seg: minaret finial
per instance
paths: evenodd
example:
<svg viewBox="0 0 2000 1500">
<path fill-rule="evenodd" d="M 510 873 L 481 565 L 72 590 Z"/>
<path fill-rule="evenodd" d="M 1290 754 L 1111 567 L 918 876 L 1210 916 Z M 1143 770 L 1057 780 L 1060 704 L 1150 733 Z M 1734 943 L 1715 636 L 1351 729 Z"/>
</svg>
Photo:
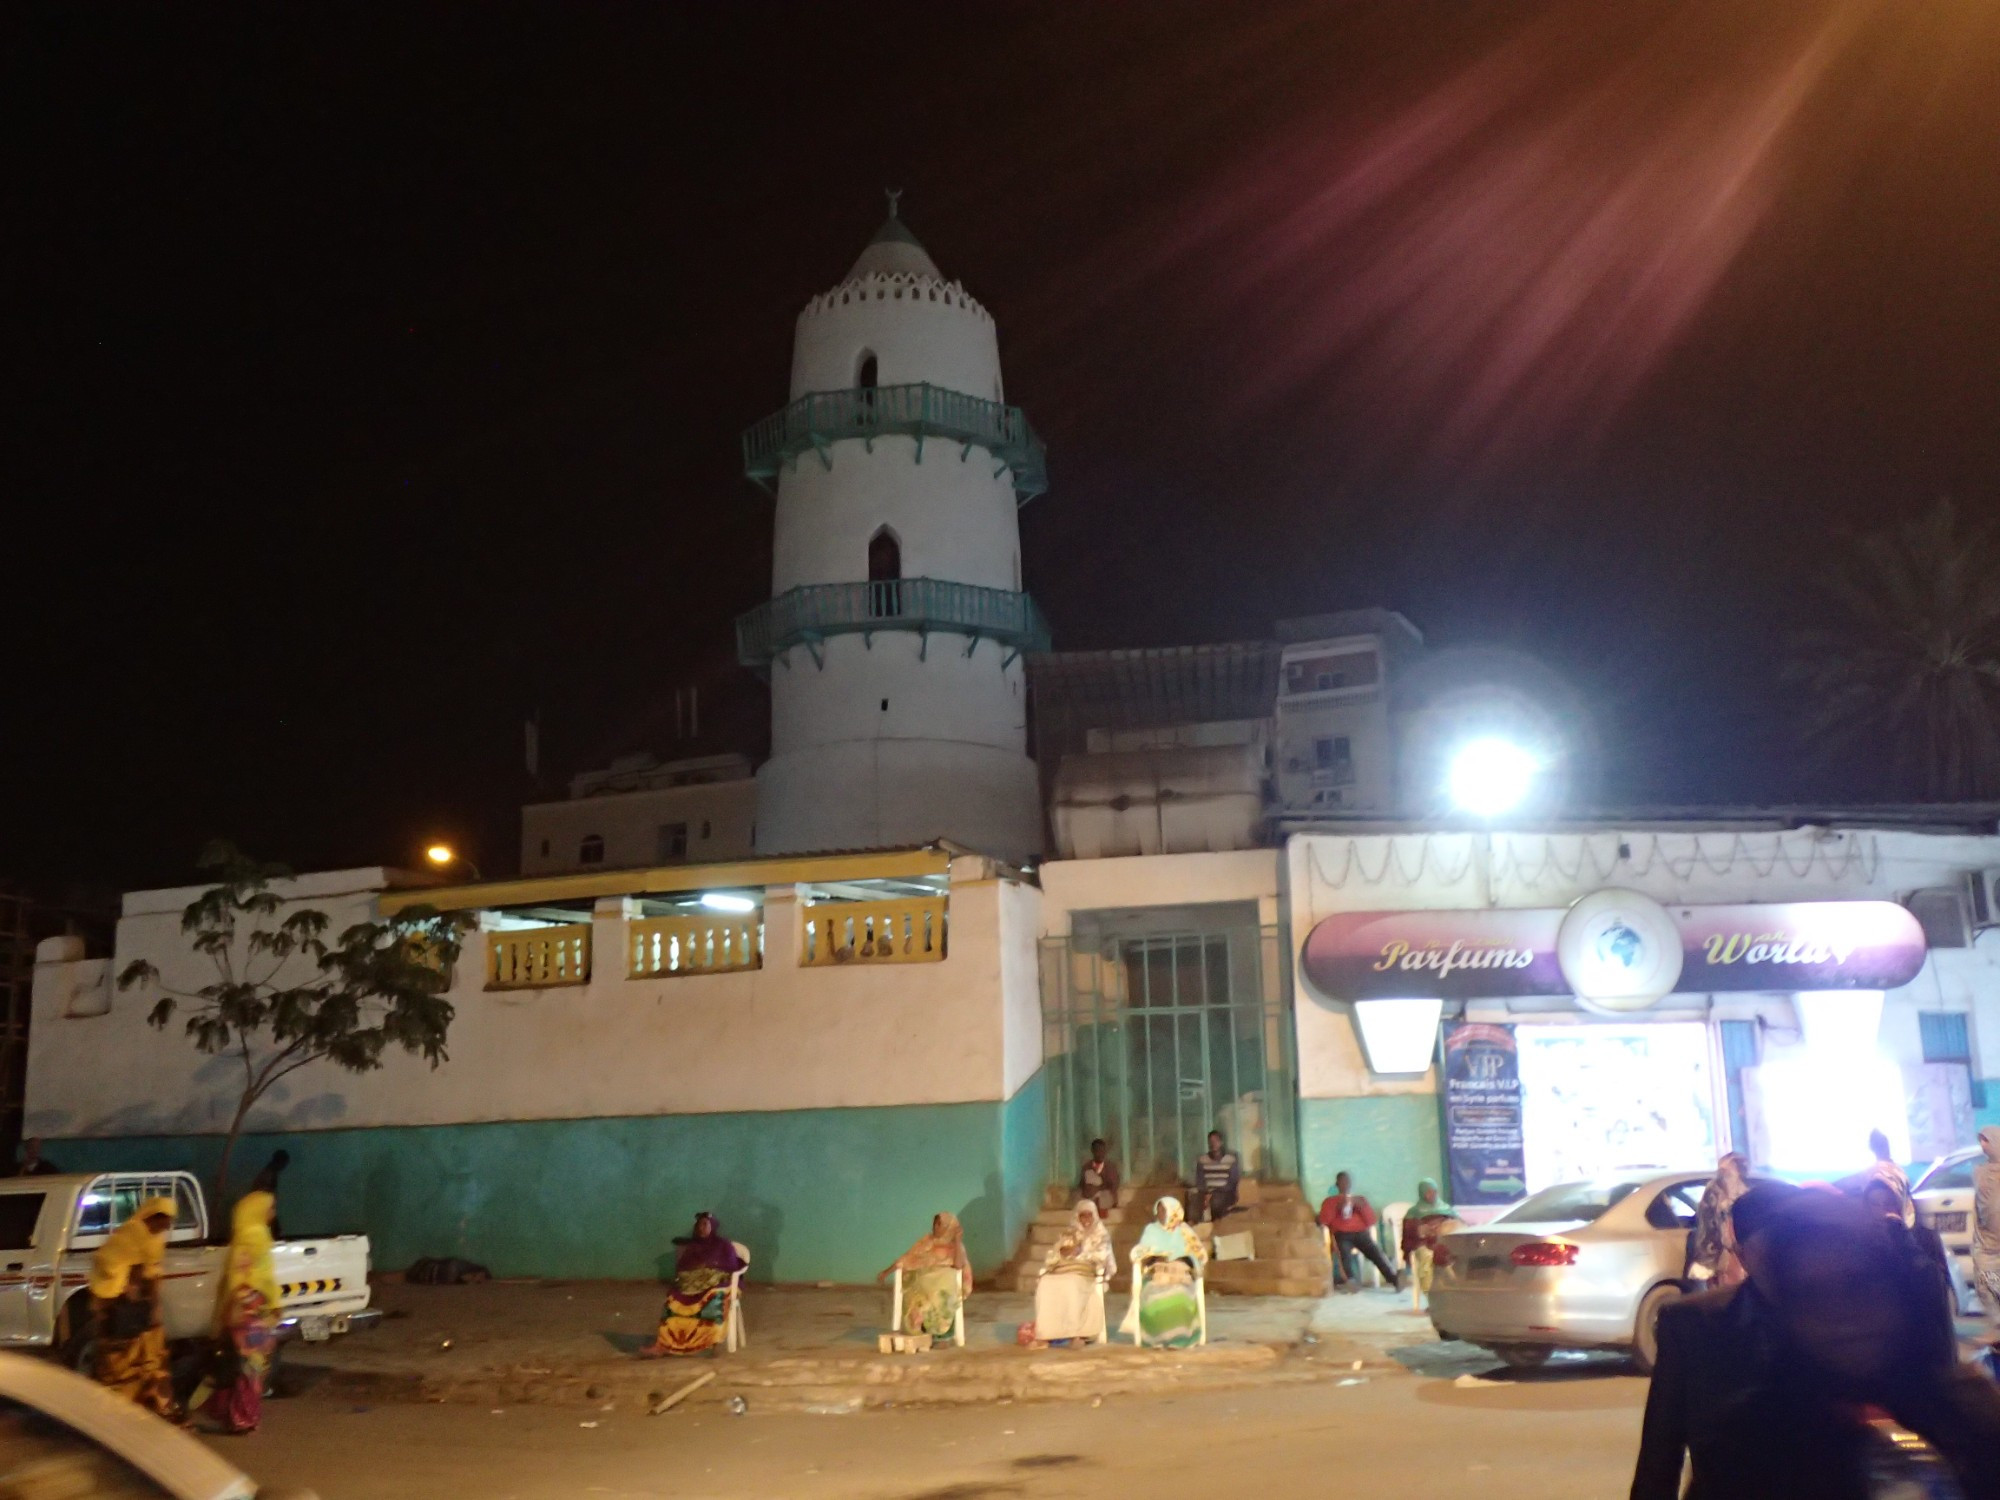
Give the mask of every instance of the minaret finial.
<svg viewBox="0 0 2000 1500">
<path fill-rule="evenodd" d="M 888 214 L 891 219 L 899 218 L 898 205 L 904 190 L 898 189 L 884 189 L 888 202 Z"/>
</svg>

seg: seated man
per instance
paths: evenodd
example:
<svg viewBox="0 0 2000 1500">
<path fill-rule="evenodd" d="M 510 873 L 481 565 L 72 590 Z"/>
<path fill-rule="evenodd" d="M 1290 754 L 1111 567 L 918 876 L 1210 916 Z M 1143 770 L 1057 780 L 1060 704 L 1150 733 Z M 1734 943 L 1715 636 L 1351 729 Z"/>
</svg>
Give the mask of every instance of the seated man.
<svg viewBox="0 0 2000 1500">
<path fill-rule="evenodd" d="M 1240 1184 L 1240 1160 L 1236 1153 L 1227 1150 L 1224 1136 L 1218 1131 L 1211 1131 L 1207 1137 L 1209 1151 L 1197 1160 L 1194 1186 L 1190 1201 L 1190 1220 L 1195 1223 L 1216 1221 L 1236 1207 Z"/>
<path fill-rule="evenodd" d="M 1336 1176 L 1334 1193 L 1323 1201 L 1316 1221 L 1331 1233 L 1333 1257 L 1333 1278 L 1336 1286 L 1350 1285 L 1358 1291 L 1357 1269 L 1352 1258 L 1357 1251 L 1373 1263 L 1391 1288 L 1400 1284 L 1398 1276 L 1376 1243 L 1373 1232 L 1378 1217 L 1366 1197 L 1351 1192 L 1351 1174 L 1342 1170 Z"/>
<path fill-rule="evenodd" d="M 1091 1157 L 1082 1165 L 1078 1182 L 1078 1199 L 1092 1201 L 1101 1214 L 1107 1214 L 1117 1207 L 1120 1178 L 1116 1164 L 1108 1160 L 1106 1142 L 1100 1138 L 1090 1142 Z"/>
</svg>

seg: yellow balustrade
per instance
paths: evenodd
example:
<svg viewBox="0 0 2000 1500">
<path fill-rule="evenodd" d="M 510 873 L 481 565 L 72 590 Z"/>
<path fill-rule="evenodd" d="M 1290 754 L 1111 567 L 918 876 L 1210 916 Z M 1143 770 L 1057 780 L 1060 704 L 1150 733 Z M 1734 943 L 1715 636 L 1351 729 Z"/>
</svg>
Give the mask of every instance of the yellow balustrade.
<svg viewBox="0 0 2000 1500">
<path fill-rule="evenodd" d="M 826 966 L 849 963 L 892 963 L 941 961 L 946 955 L 946 898 L 939 896 L 864 902 L 829 902 L 806 906 L 799 912 L 803 936 L 801 963 L 806 966 Z"/>
<path fill-rule="evenodd" d="M 577 924 L 487 932 L 487 990 L 502 990 L 581 985 L 589 980 L 591 953 L 591 924 Z"/>
<path fill-rule="evenodd" d="M 761 916 L 724 917 L 704 914 L 633 920 L 628 927 L 628 978 L 639 978 L 710 974 L 757 969 L 762 967 L 763 935 Z"/>
</svg>

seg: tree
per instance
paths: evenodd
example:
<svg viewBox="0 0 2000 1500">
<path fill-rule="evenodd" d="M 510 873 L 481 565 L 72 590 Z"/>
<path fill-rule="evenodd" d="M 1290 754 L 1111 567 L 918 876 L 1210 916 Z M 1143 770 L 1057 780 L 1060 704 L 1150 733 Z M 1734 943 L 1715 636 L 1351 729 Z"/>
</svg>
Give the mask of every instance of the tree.
<svg viewBox="0 0 2000 1500">
<path fill-rule="evenodd" d="M 468 918 L 413 907 L 388 920 L 355 923 L 329 944 L 327 914 L 305 906 L 279 915 L 287 903 L 270 885 L 291 873 L 281 866 L 258 863 L 225 842 L 206 848 L 198 865 L 218 881 L 184 909 L 180 929 L 215 970 L 216 980 L 193 991 L 170 988 L 153 962 L 136 959 L 118 977 L 121 990 L 144 984 L 161 992 L 147 1019 L 162 1030 L 186 1007 L 185 1031 L 202 1053 L 240 1060 L 243 1084 L 217 1169 L 216 1202 L 225 1203 L 231 1157 L 251 1108 L 285 1077 L 323 1060 L 356 1074 L 378 1069 L 389 1045 L 425 1059 L 433 1069 L 446 1060 L 445 1038 L 455 1010 L 445 998 Z"/>
<path fill-rule="evenodd" d="M 1854 536 L 1820 583 L 1821 619 L 1793 637 L 1793 676 L 1807 687 L 1813 703 L 1804 727 L 1816 749 L 1854 751 L 1888 767 L 1895 784 L 1929 801 L 2000 798 L 2000 535 L 1991 523 L 1963 522 L 1947 498 L 1913 521 Z"/>
</svg>

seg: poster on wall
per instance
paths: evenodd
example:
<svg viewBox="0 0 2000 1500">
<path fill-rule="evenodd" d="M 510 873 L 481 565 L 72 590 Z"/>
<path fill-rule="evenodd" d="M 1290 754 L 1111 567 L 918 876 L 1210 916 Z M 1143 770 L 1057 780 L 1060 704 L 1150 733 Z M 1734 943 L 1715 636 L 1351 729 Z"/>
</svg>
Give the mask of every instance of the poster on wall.
<svg viewBox="0 0 2000 1500">
<path fill-rule="evenodd" d="M 1514 1026 L 1501 1024 L 1457 1023 L 1446 1027 L 1443 1046 L 1445 1065 L 1446 1142 L 1450 1181 L 1447 1197 L 1453 1204 L 1471 1206 L 1508 1204 L 1520 1198 L 1526 1189 L 1521 1086 Z"/>
</svg>

